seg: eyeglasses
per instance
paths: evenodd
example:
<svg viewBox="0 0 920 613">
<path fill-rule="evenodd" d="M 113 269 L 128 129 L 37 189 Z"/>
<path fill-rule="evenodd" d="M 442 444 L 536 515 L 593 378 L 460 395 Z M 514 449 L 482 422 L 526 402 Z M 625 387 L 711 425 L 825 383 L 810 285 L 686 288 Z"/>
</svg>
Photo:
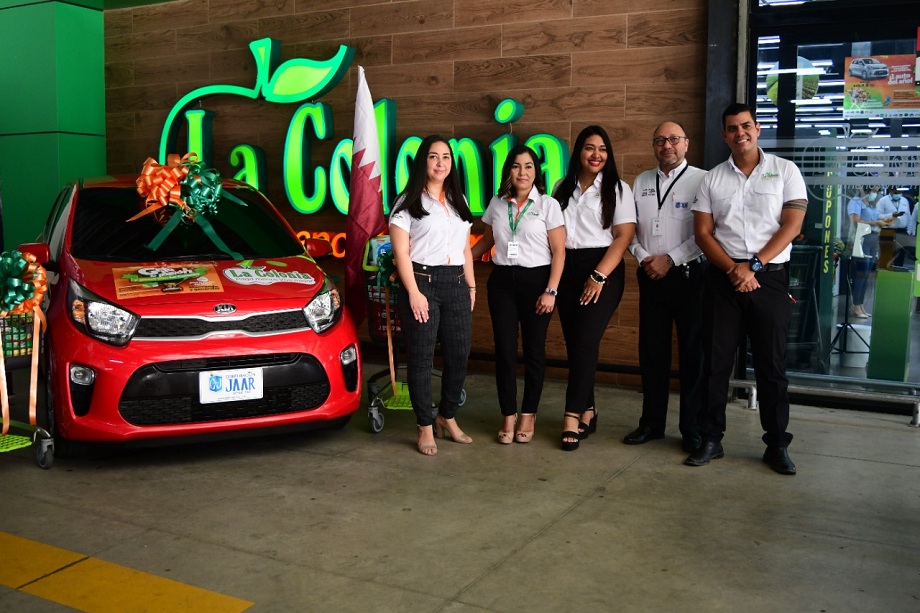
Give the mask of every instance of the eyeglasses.
<svg viewBox="0 0 920 613">
<path fill-rule="evenodd" d="M 668 137 L 657 137 L 653 139 L 653 144 L 659 147 L 664 145 L 666 141 L 673 145 L 679 144 L 681 140 L 689 138 L 685 136 L 679 136 L 673 135 Z"/>
</svg>

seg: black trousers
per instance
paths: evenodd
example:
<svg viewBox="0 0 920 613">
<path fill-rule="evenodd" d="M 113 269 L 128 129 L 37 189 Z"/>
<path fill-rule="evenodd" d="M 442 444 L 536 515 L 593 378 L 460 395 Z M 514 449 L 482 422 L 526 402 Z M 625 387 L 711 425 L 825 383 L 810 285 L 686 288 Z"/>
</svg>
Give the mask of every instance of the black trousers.
<svg viewBox="0 0 920 613">
<path fill-rule="evenodd" d="M 418 322 L 413 315 L 406 290 L 400 285 L 398 306 L 407 353 L 407 383 L 418 426 L 431 426 L 437 413 L 448 419 L 455 417 L 460 404 L 471 344 L 472 326 L 471 301 L 462 266 L 424 266 L 413 263 L 417 287 L 428 300 L 429 318 L 425 323 Z M 431 382 L 435 348 L 439 340 L 441 344 L 443 367 L 440 404 L 435 412 Z"/>
<path fill-rule="evenodd" d="M 521 407 L 521 413 L 536 413 L 542 393 L 545 371 L 545 349 L 547 330 L 553 313 L 539 314 L 535 312 L 537 301 L 547 287 L 550 271 L 549 265 L 531 268 L 516 266 L 496 266 L 491 273 L 488 282 L 488 301 L 492 324 L 496 361 L 495 374 L 500 411 L 505 416 L 515 415 L 517 411 L 517 362 L 518 332 L 520 327 L 524 364 L 524 386 Z"/>
<path fill-rule="evenodd" d="M 703 295 L 705 263 L 695 262 L 687 265 L 673 267 L 663 279 L 652 280 L 641 267 L 636 270 L 639 290 L 639 356 L 643 394 L 642 413 L 639 424 L 659 434 L 665 431 L 670 388 L 672 327 L 676 328 L 678 342 L 680 389 L 679 429 L 684 438 L 694 438 L 699 434 L 697 421 L 702 399 L 702 383 L 704 358 L 702 337 L 703 321 Z"/>
<path fill-rule="evenodd" d="M 726 407 L 728 396 L 728 386 L 739 345 L 744 335 L 748 337 L 753 358 L 760 409 L 760 420 L 764 431 L 763 440 L 768 446 L 787 447 L 793 437 L 787 430 L 789 419 L 788 381 L 785 370 L 788 327 L 793 313 L 793 304 L 788 292 L 788 273 L 785 268 L 757 273 L 756 277 L 761 287 L 753 292 L 741 293 L 735 291 L 724 272 L 710 265 L 705 275 L 706 283 L 704 338 L 705 361 L 704 402 L 700 417 L 700 431 L 704 440 L 721 441 L 726 427 Z"/>
<path fill-rule="evenodd" d="M 598 362 L 599 346 L 608 325 L 623 295 L 625 279 L 625 265 L 622 261 L 609 276 L 596 303 L 580 305 L 580 299 L 585 283 L 607 251 L 606 247 L 581 249 L 566 249 L 566 259 L 557 299 L 557 305 L 566 345 L 568 364 L 568 380 L 566 392 L 566 411 L 580 414 L 595 406 L 594 381 Z"/>
</svg>

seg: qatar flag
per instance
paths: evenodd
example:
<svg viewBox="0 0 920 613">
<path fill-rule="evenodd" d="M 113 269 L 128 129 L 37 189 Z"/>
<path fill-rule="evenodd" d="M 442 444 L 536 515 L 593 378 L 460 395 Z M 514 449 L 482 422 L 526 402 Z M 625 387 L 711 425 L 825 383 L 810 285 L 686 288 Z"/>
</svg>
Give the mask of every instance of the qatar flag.
<svg viewBox="0 0 920 613">
<path fill-rule="evenodd" d="M 373 101 L 366 82 L 364 68 L 358 65 L 358 83 L 355 108 L 352 163 L 349 187 L 350 197 L 346 228 L 345 269 L 345 303 L 357 325 L 361 324 L 366 317 L 365 274 L 362 267 L 365 245 L 369 239 L 383 232 L 386 227 L 382 206 L 380 150 Z"/>
</svg>

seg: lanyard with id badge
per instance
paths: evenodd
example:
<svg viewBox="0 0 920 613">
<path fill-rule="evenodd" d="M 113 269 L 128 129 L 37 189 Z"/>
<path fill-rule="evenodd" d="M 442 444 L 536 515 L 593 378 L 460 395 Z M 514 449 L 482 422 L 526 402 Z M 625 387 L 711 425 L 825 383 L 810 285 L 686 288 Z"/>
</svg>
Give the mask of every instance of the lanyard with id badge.
<svg viewBox="0 0 920 613">
<path fill-rule="evenodd" d="M 660 215 L 662 207 L 668 196 L 672 188 L 683 175 L 689 167 L 688 164 L 674 179 L 670 184 L 663 195 L 660 194 L 660 175 L 656 170 L 656 196 L 658 204 L 658 211 L 656 216 L 652 221 L 652 235 L 657 237 L 664 236 L 664 227 Z"/>
<path fill-rule="evenodd" d="M 533 203 L 533 199 L 529 199 L 523 209 L 519 208 L 517 215 L 513 215 L 513 209 L 516 204 L 513 200 L 509 200 L 508 209 L 509 224 L 511 232 L 511 239 L 508 243 L 507 253 L 507 257 L 512 260 L 518 258 L 520 253 L 520 245 L 516 240 L 516 230 L 520 221 Z"/>
</svg>

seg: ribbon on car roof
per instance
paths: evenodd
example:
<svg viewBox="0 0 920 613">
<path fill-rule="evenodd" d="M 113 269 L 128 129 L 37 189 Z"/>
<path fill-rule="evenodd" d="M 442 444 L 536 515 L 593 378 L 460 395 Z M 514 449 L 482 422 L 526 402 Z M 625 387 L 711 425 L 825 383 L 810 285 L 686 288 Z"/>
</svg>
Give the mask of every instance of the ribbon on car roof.
<svg viewBox="0 0 920 613">
<path fill-rule="evenodd" d="M 163 227 L 147 246 L 151 250 L 157 250 L 176 227 L 181 223 L 198 225 L 219 250 L 235 259 L 243 259 L 241 254 L 229 248 L 216 232 L 208 217 L 216 215 L 221 196 L 243 206 L 247 206 L 245 202 L 228 192 L 223 192 L 220 174 L 215 168 L 206 168 L 193 151 L 181 157 L 177 154 L 169 154 L 166 165 L 161 165 L 152 158 L 147 159 L 137 180 L 138 193 L 145 198 L 144 210 L 127 220 L 132 221 L 149 214 L 154 214 Z M 163 217 L 164 212 L 173 209 L 168 217 Z"/>
</svg>

